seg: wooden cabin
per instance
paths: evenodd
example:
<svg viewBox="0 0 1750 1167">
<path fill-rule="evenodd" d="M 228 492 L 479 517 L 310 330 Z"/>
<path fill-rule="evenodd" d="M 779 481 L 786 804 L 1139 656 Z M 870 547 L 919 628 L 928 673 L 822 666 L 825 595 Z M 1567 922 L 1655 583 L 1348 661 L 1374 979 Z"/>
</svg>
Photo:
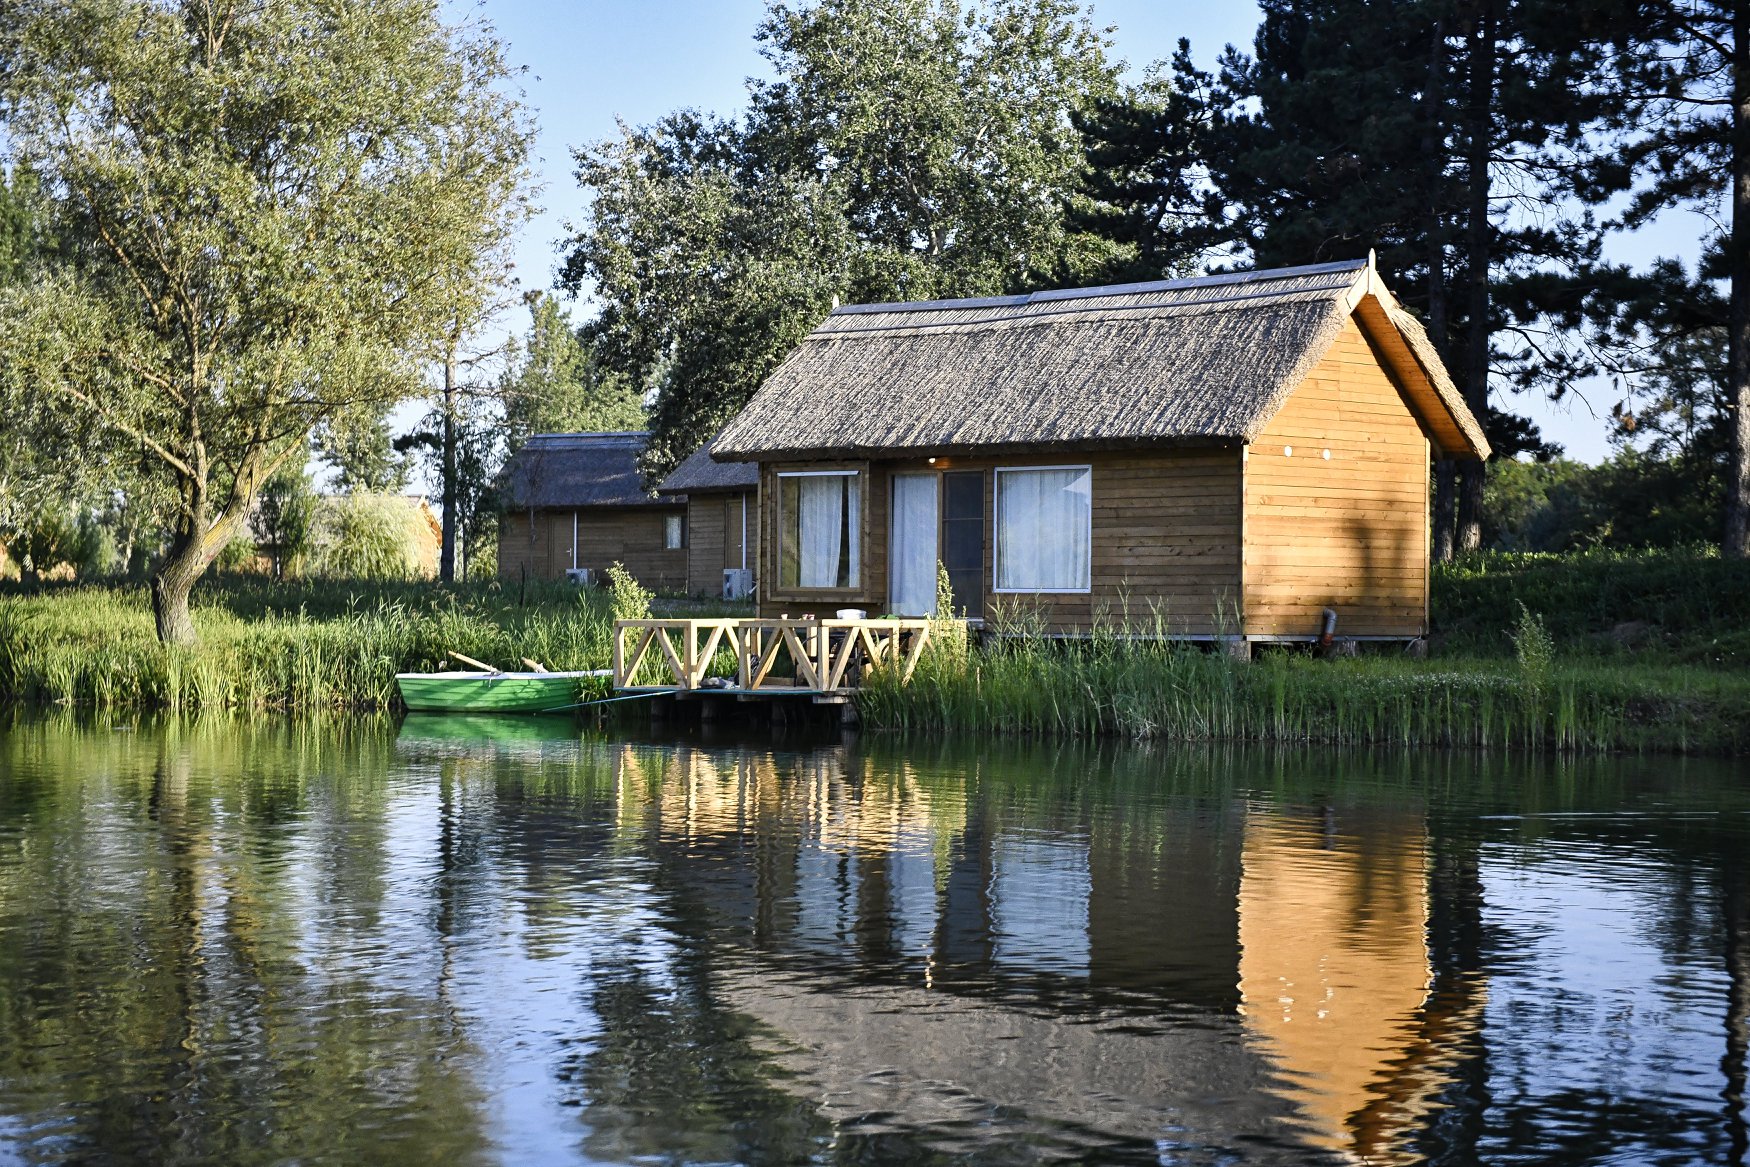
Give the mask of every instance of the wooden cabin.
<svg viewBox="0 0 1750 1167">
<path fill-rule="evenodd" d="M 685 460 L 656 487 L 659 495 L 686 499 L 687 562 L 686 592 L 693 596 L 741 599 L 752 597 L 756 580 L 759 466 L 750 462 L 718 462 L 710 457 L 710 441 Z"/>
<path fill-rule="evenodd" d="M 1324 632 L 1324 610 L 1336 612 L 1338 638 L 1415 639 L 1428 630 L 1431 459 L 1485 459 L 1490 447 L 1419 323 L 1396 303 L 1368 260 L 1160 282 L 985 299 L 845 306 L 834 310 L 785 360 L 713 444 L 713 458 L 760 463 L 760 615 L 826 613 L 845 608 L 919 616 L 933 611 L 938 561 L 950 578 L 956 607 L 970 617 L 1023 616 L 1054 634 L 1082 634 L 1101 621 L 1193 639 L 1310 640 Z"/>
<path fill-rule="evenodd" d="M 645 487 L 637 463 L 647 437 L 642 431 L 535 435 L 512 456 L 503 473 L 504 514 L 500 523 L 498 570 L 501 579 L 566 579 L 569 573 L 588 572 L 595 582 L 612 562 L 620 562 L 643 585 L 657 592 L 680 592 L 687 579 L 686 498 L 658 495 Z"/>
</svg>

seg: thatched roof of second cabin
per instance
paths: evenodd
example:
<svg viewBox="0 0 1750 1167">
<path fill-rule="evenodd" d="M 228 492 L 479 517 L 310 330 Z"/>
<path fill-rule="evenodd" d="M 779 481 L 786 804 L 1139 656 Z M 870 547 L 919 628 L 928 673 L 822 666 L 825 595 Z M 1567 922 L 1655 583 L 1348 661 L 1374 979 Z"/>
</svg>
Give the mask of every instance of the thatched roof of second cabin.
<svg viewBox="0 0 1750 1167">
<path fill-rule="evenodd" d="M 656 488 L 659 494 L 694 494 L 754 491 L 759 481 L 759 468 L 756 462 L 718 462 L 710 455 L 717 439 L 713 438 L 677 466 Z"/>
<path fill-rule="evenodd" d="M 564 509 L 613 506 L 673 506 L 685 498 L 658 497 L 644 486 L 637 463 L 648 435 L 640 431 L 533 435 L 510 459 L 503 473 L 504 502 L 508 509 Z"/>
<path fill-rule="evenodd" d="M 795 349 L 714 442 L 717 460 L 825 459 L 1243 443 L 1256 438 L 1353 317 L 1380 349 L 1437 446 L 1449 458 L 1485 457 L 1489 446 L 1417 322 L 1384 289 L 1368 260 L 1179 280 L 983 299 L 847 306 L 836 309 Z"/>
</svg>

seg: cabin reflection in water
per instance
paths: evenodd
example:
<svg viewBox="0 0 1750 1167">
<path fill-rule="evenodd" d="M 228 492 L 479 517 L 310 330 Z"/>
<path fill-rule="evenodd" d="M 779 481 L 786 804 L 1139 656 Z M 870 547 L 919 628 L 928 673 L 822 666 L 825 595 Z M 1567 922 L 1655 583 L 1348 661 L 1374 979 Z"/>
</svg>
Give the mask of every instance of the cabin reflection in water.
<svg viewBox="0 0 1750 1167">
<path fill-rule="evenodd" d="M 1310 1141 L 1333 1150 L 1351 1151 L 1370 1163 L 1421 1161 L 1402 1146 L 1403 1139 L 1423 1124 L 1449 1079 L 1460 1030 L 1475 1032 L 1482 1015 L 1481 993 L 1436 996 L 1428 947 L 1431 865 L 1426 827 L 1409 816 L 1301 814 L 1257 811 L 1247 816 L 1239 903 L 1240 985 L 1247 1028 L 1291 1083 L 1289 1090 L 1305 1111 Z"/>
<path fill-rule="evenodd" d="M 791 755 L 623 746 L 615 766 L 618 830 L 662 841 L 670 889 L 752 959 L 723 961 L 712 982 L 720 1003 L 768 1026 L 796 1088 L 837 1121 L 891 1115 L 896 1128 L 1023 1112 L 1034 1122 L 1201 1148 L 1245 1146 L 1248 1158 L 1295 1163 L 1320 1150 L 1336 1161 L 1413 1162 L 1410 1140 L 1453 1079 L 1453 1054 L 1481 1019 L 1481 992 L 1437 992 L 1429 952 L 1432 858 L 1422 807 L 1307 808 L 1201 793 L 1136 802 L 1111 789 L 1042 783 L 1033 802 L 1011 775 L 981 786 L 986 761 L 934 771 L 833 750 Z"/>
</svg>

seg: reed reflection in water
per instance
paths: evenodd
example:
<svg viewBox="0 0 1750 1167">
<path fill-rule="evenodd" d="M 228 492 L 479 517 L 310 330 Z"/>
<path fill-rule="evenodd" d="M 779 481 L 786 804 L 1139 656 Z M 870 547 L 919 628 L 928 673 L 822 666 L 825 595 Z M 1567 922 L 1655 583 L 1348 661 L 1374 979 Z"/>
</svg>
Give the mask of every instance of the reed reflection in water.
<svg viewBox="0 0 1750 1167">
<path fill-rule="evenodd" d="M 1750 791 L 1728 765 L 1018 744 L 978 749 L 833 743 L 583 740 L 569 721 L 85 724 L 60 717 L 0 729 L 0 1161 L 39 1162 L 1115 1162 L 1192 1163 L 1743 1162 L 1749 1013 Z"/>
</svg>

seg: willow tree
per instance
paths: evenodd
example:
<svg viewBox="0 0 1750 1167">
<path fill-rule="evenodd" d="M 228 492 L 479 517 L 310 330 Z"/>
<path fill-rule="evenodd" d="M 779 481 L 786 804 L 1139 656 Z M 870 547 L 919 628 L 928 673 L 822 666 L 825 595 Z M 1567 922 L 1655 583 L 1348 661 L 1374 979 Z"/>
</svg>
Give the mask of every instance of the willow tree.
<svg viewBox="0 0 1750 1167">
<path fill-rule="evenodd" d="M 417 359 L 442 334 L 454 273 L 477 270 L 468 258 L 522 187 L 529 134 L 498 43 L 483 26 L 446 24 L 435 0 L 9 0 L 0 33 L 0 93 L 13 154 L 40 178 L 65 257 L 4 294 L 0 314 L 9 409 L 67 409 L 122 437 L 175 490 L 172 529 L 151 586 L 158 633 L 164 642 L 193 642 L 189 591 L 216 555 L 243 527 L 260 486 L 288 461 L 303 456 L 311 429 L 337 415 L 418 391 Z"/>
</svg>

